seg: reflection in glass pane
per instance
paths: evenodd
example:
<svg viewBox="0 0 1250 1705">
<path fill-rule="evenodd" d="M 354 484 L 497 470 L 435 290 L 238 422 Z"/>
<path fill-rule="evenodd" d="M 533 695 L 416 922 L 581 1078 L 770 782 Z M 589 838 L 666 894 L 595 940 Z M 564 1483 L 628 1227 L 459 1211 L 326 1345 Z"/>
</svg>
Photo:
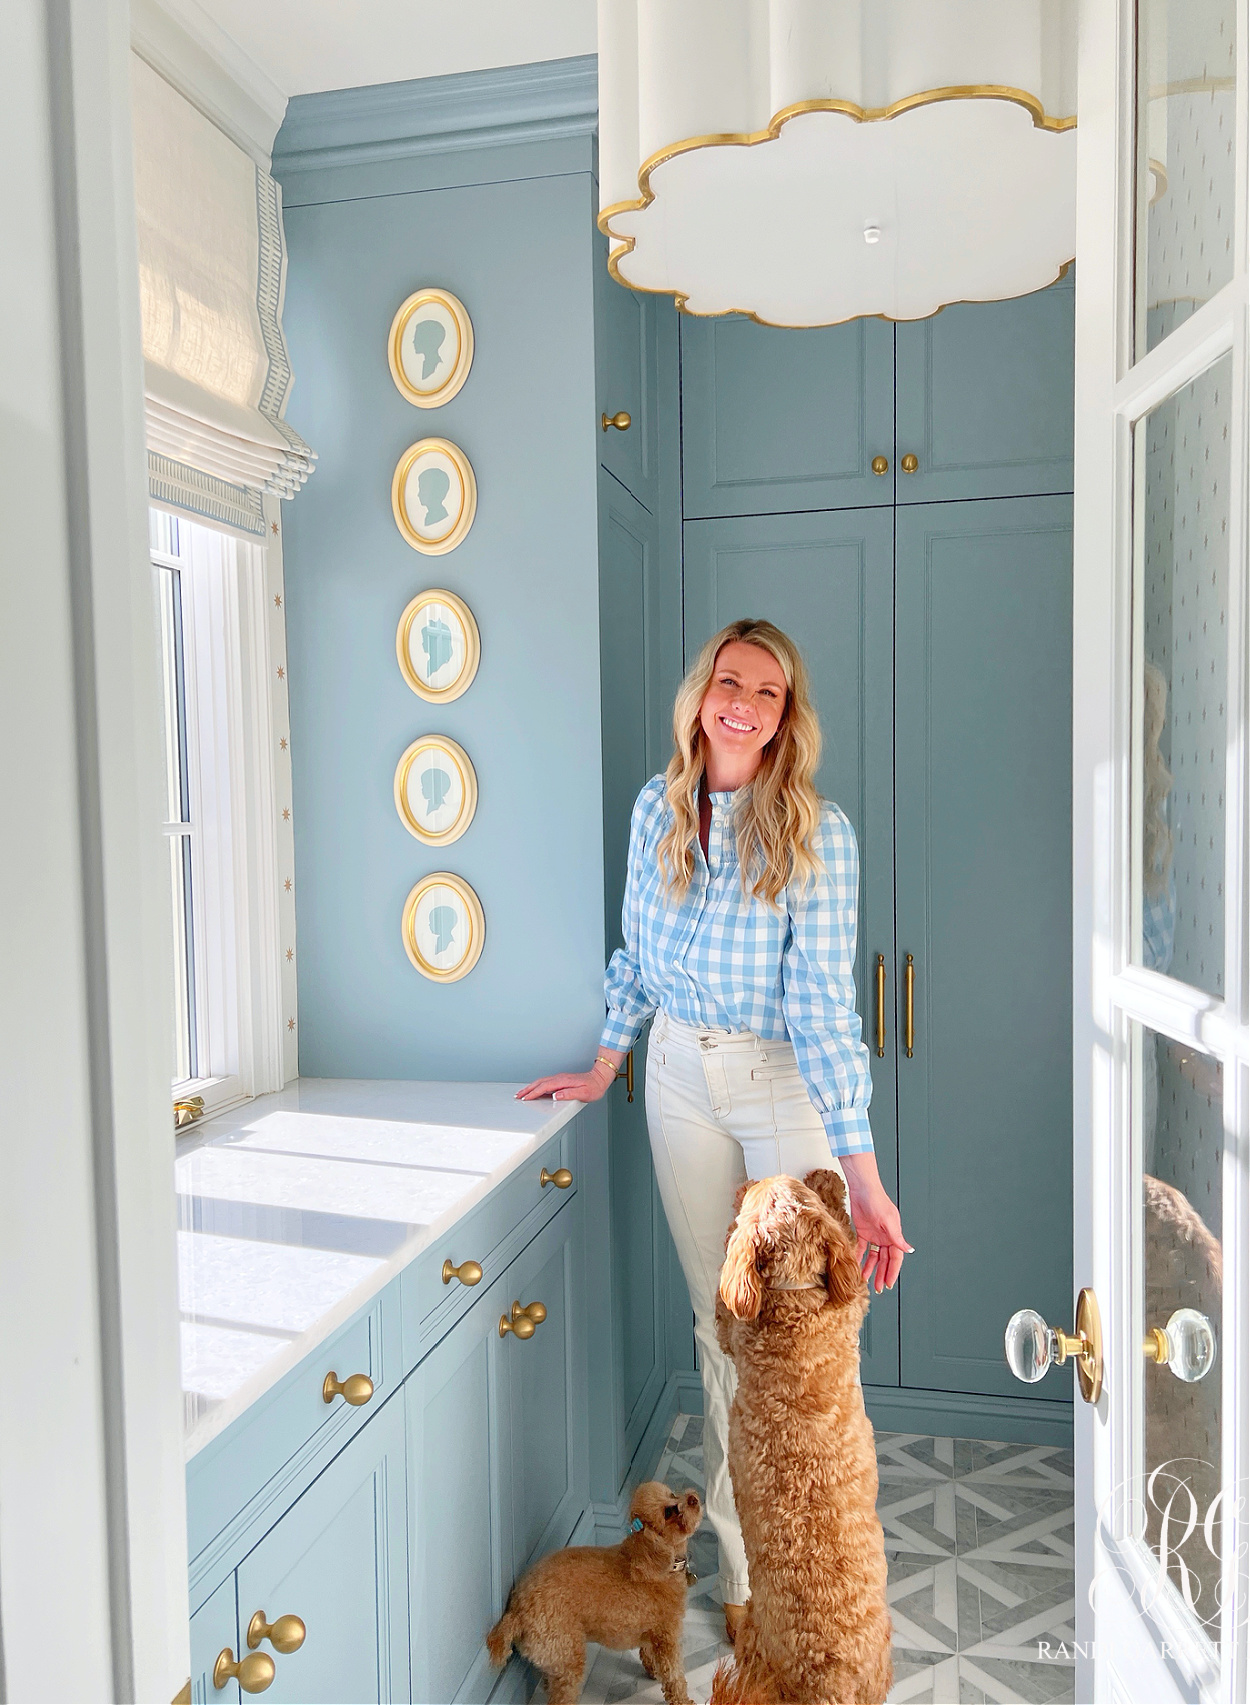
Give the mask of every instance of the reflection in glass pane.
<svg viewBox="0 0 1250 1705">
<path fill-rule="evenodd" d="M 173 981 L 175 1028 L 175 1054 L 172 1082 L 179 1083 L 197 1075 L 191 929 L 191 881 L 190 840 L 186 834 L 171 834 L 167 837 L 170 850 L 173 940 Z"/>
<path fill-rule="evenodd" d="M 1226 356 L 1140 421 L 1135 429 L 1135 477 L 1140 486 L 1135 572 L 1135 624 L 1141 652 L 1136 669 L 1134 810 L 1140 861 L 1139 910 L 1134 959 L 1220 998 L 1224 989 L 1224 901 L 1228 552 L 1231 356 Z"/>
<path fill-rule="evenodd" d="M 1142 1474 L 1136 1486 L 1138 1530 L 1214 1643 L 1219 1643 L 1218 1591 L 1222 1526 L 1217 1505 L 1208 1534 L 1203 1525 L 1220 1488 L 1222 1275 L 1221 1178 L 1224 1138 L 1221 1064 L 1191 1047 L 1137 1025 L 1140 1054 L 1138 1079 L 1142 1168 L 1140 1239 L 1143 1316 L 1139 1339 L 1148 1347 L 1141 1364 Z M 1151 1359 L 1150 1345 L 1167 1361 Z"/>
<path fill-rule="evenodd" d="M 1236 66 L 1235 0 L 1137 0 L 1137 137 L 1136 354 L 1138 359 L 1233 277 Z"/>
</svg>

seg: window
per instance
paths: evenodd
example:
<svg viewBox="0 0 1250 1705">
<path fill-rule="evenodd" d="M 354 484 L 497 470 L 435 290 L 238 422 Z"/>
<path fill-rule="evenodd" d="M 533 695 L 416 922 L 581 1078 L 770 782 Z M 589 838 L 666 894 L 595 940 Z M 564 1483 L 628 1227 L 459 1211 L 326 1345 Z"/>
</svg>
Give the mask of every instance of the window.
<svg viewBox="0 0 1250 1705">
<path fill-rule="evenodd" d="M 275 757 L 287 747 L 285 732 L 275 740 L 275 720 L 285 721 L 285 693 L 277 700 L 278 672 L 271 664 L 275 627 L 266 605 L 274 603 L 278 640 L 281 635 L 280 600 L 267 596 L 265 548 L 182 517 L 151 510 L 150 546 L 158 597 L 166 739 L 164 810 L 171 876 L 173 1053 L 170 1070 L 175 1101 L 201 1096 L 206 1114 L 279 1087 L 295 1067 L 283 1034 L 292 1025 L 293 987 L 283 991 L 283 938 L 293 933 L 293 921 L 280 922 L 279 825 L 289 834 L 289 803 L 279 811 Z"/>
</svg>

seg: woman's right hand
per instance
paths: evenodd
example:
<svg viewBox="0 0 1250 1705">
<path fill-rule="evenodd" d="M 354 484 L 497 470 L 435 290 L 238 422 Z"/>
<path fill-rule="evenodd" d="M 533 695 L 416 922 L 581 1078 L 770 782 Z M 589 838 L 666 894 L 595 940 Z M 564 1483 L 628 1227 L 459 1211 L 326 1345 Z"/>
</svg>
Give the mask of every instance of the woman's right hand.
<svg viewBox="0 0 1250 1705">
<path fill-rule="evenodd" d="M 516 1098 L 528 1100 L 550 1097 L 554 1100 L 575 1100 L 581 1102 L 592 1102 L 602 1098 L 614 1080 L 614 1071 L 602 1061 L 597 1061 L 588 1072 L 556 1074 L 536 1080 L 518 1091 Z"/>
</svg>

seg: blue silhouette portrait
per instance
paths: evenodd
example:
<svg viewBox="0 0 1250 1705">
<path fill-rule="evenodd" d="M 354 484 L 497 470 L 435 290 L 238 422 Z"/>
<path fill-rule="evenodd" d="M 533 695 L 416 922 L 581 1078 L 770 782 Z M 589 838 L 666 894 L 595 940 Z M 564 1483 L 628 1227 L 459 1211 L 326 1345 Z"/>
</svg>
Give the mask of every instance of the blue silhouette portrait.
<svg viewBox="0 0 1250 1705">
<path fill-rule="evenodd" d="M 421 789 L 426 802 L 426 815 L 433 814 L 441 808 L 452 787 L 452 779 L 439 767 L 433 765 L 421 775 Z"/>
<path fill-rule="evenodd" d="M 453 659 L 453 634 L 451 628 L 441 617 L 432 616 L 422 628 L 422 643 L 427 661 L 427 678 L 432 680 L 436 673 Z"/>
<path fill-rule="evenodd" d="M 448 518 L 444 502 L 450 488 L 450 478 L 442 468 L 430 467 L 421 471 L 418 478 L 418 501 L 425 509 L 424 525 L 428 526 Z"/>
<path fill-rule="evenodd" d="M 426 380 L 437 370 L 441 357 L 441 351 L 446 335 L 446 328 L 436 320 L 428 319 L 417 322 L 412 329 L 411 340 L 414 353 L 421 356 L 423 360 L 421 379 Z"/>
<path fill-rule="evenodd" d="M 436 939 L 435 953 L 442 954 L 451 946 L 458 919 L 455 908 L 444 905 L 432 908 L 427 919 L 428 927 Z"/>
</svg>

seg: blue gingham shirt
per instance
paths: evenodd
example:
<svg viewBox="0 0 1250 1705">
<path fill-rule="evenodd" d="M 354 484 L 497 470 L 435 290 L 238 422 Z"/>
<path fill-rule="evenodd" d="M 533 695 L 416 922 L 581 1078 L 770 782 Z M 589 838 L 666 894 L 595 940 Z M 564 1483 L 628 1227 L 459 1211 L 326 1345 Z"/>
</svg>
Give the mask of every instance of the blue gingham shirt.
<svg viewBox="0 0 1250 1705">
<path fill-rule="evenodd" d="M 732 792 L 712 792 L 707 860 L 696 842 L 694 871 L 686 898 L 678 905 L 665 898 L 656 848 L 672 817 L 661 775 L 646 783 L 633 809 L 622 923 L 624 946 L 613 954 L 604 982 L 608 1011 L 601 1046 L 623 1051 L 632 1047 L 645 1019 L 658 1009 L 688 1027 L 752 1031 L 763 1040 L 791 1040 L 810 1098 L 823 1119 L 833 1154 L 871 1153 L 873 1146 L 867 1110 L 872 1093 L 868 1054 L 862 1040 L 853 979 L 859 876 L 858 851 L 852 826 L 837 805 L 825 801 L 813 844 L 825 871 L 804 888 L 795 884 L 782 892 L 776 909 L 743 893 L 737 855 Z"/>
</svg>

